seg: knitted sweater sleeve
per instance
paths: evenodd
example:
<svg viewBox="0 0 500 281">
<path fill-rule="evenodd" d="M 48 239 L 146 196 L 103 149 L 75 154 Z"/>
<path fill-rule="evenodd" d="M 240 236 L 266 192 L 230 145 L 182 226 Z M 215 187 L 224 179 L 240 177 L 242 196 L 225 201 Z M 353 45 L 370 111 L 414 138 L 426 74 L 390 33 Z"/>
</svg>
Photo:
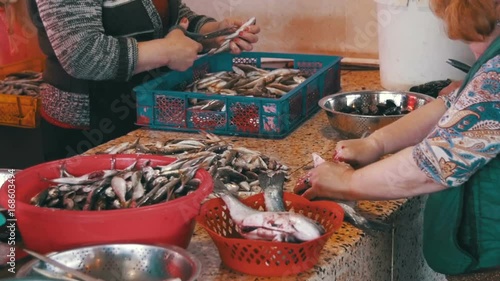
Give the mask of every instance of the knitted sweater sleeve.
<svg viewBox="0 0 500 281">
<path fill-rule="evenodd" d="M 208 22 L 212 22 L 217 20 L 210 17 L 199 15 L 194 12 L 187 6 L 181 1 L 180 1 L 178 21 L 184 17 L 188 18 L 188 19 L 190 23 L 188 29 L 190 31 L 195 32 L 199 32 L 202 26 Z"/>
<path fill-rule="evenodd" d="M 51 45 L 60 64 L 67 73 L 76 78 L 91 80 L 127 80 L 132 76 L 136 65 L 138 52 L 137 41 L 133 38 L 115 38 L 105 34 L 102 22 L 102 0 L 55 1 L 51 0 L 36 0 L 41 20 L 44 26 Z"/>
</svg>

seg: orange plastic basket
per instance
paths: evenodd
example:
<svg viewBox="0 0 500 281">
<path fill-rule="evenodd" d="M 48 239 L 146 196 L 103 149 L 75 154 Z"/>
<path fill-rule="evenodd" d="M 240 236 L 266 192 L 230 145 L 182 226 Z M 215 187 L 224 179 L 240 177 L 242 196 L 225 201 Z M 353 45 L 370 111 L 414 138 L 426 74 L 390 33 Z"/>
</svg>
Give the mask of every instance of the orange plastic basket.
<svg viewBox="0 0 500 281">
<path fill-rule="evenodd" d="M 40 113 L 41 101 L 38 96 L 31 96 L 7 94 L 0 92 L 0 126 L 8 126 L 24 128 L 38 128 L 40 121 Z M 0 66 L 0 80 L 3 80 L 8 75 L 15 72 L 28 71 L 43 72 L 45 59 L 43 58 L 35 58 L 3 66 Z"/>
<path fill-rule="evenodd" d="M 290 275 L 305 271 L 311 268 L 317 263 L 322 249 L 327 241 L 341 226 L 344 214 L 342 208 L 334 202 L 328 201 L 318 201 L 312 202 L 302 197 L 286 191 L 284 197 L 287 211 L 300 213 L 320 223 L 325 228 L 326 233 L 317 239 L 300 243 L 275 242 L 259 240 L 251 240 L 243 238 L 237 231 L 236 227 L 223 200 L 219 198 L 212 199 L 204 203 L 197 218 L 197 222 L 208 232 L 218 249 L 221 260 L 225 265 L 234 270 L 245 274 L 270 277 Z M 265 211 L 264 195 L 260 193 L 242 200 L 244 204 L 258 210 Z"/>
</svg>

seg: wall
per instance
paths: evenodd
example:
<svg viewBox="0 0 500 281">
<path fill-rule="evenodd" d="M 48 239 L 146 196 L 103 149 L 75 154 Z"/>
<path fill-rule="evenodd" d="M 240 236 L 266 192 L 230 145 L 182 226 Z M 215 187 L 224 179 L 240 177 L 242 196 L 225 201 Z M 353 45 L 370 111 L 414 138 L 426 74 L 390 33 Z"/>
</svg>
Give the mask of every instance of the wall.
<svg viewBox="0 0 500 281">
<path fill-rule="evenodd" d="M 0 67 L 2 66 L 33 58 L 38 58 L 42 56 L 42 54 L 38 46 L 37 36 L 35 27 L 32 24 L 26 9 L 26 0 L 19 0 L 14 3 L 6 6 L 4 4 L 0 4 Z"/>
<path fill-rule="evenodd" d="M 256 46 L 256 51 L 289 52 L 331 54 L 363 58 L 378 58 L 377 18 L 376 9 L 376 2 L 372 0 L 311 0 L 305 1 L 299 0 L 185 0 L 183 1 L 196 12 L 212 16 L 219 20 L 225 17 L 239 17 L 246 19 L 255 16 L 262 29 L 259 43 Z"/>
</svg>

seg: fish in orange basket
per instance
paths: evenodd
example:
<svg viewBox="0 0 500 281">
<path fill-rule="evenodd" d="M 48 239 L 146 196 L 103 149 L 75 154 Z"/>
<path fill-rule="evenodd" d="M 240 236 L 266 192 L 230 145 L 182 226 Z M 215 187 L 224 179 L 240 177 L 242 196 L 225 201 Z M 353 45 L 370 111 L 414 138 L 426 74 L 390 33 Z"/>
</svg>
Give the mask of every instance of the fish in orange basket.
<svg viewBox="0 0 500 281">
<path fill-rule="evenodd" d="M 264 212 L 253 209 L 242 203 L 236 196 L 229 192 L 222 181 L 217 178 L 214 181 L 214 191 L 218 194 L 228 207 L 231 218 L 238 227 L 237 229 L 242 236 L 247 239 L 272 241 L 279 242 L 291 242 L 298 243 L 313 240 L 319 237 L 325 233 L 324 228 L 317 222 L 303 215 L 296 213 L 283 211 L 279 212 L 266 211 Z"/>
</svg>

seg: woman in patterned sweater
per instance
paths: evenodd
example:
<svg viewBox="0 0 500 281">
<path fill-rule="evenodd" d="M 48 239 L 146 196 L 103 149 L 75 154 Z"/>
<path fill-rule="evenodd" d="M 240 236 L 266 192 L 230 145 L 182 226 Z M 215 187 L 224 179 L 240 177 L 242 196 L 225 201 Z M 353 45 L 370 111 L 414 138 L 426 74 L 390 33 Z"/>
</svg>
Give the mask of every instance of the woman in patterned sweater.
<svg viewBox="0 0 500 281">
<path fill-rule="evenodd" d="M 67 1 L 31 0 L 28 4 L 32 20 L 37 28 L 40 47 L 47 58 L 43 78 L 46 83 L 41 92 L 42 106 L 42 131 L 45 160 L 58 159 L 82 153 L 90 148 L 125 134 L 136 128 L 134 124 L 136 120 L 135 99 L 131 88 L 152 78 L 161 70 L 165 71 L 169 69 L 183 71 L 190 67 L 201 51 L 215 47 L 222 42 L 223 37 L 208 41 L 203 46 L 187 37 L 178 29 L 167 32 L 171 26 L 179 22 L 188 30 L 202 33 L 206 33 L 233 25 L 242 25 L 241 20 L 227 19 L 219 22 L 209 17 L 197 15 L 179 0 L 89 0 Z M 231 52 L 236 54 L 252 49 L 252 44 L 258 41 L 259 26 L 253 25 L 230 43 Z"/>
<path fill-rule="evenodd" d="M 431 0 L 432 9 L 446 24 L 450 38 L 467 41 L 477 60 L 460 88 L 448 96 L 441 97 L 419 109 L 363 139 L 340 141 L 336 146 L 334 161 L 324 163 L 312 170 L 297 185 L 294 191 L 310 199 L 323 197 L 350 200 L 387 200 L 429 194 L 424 215 L 424 254 L 429 265 L 437 271 L 451 275 L 456 275 L 493 269 L 498 271 L 491 280 L 500 280 L 500 161 L 498 156 L 500 147 L 500 0 Z M 360 167 L 356 170 L 344 162 Z M 395 153 L 381 160 L 382 155 Z"/>
</svg>

